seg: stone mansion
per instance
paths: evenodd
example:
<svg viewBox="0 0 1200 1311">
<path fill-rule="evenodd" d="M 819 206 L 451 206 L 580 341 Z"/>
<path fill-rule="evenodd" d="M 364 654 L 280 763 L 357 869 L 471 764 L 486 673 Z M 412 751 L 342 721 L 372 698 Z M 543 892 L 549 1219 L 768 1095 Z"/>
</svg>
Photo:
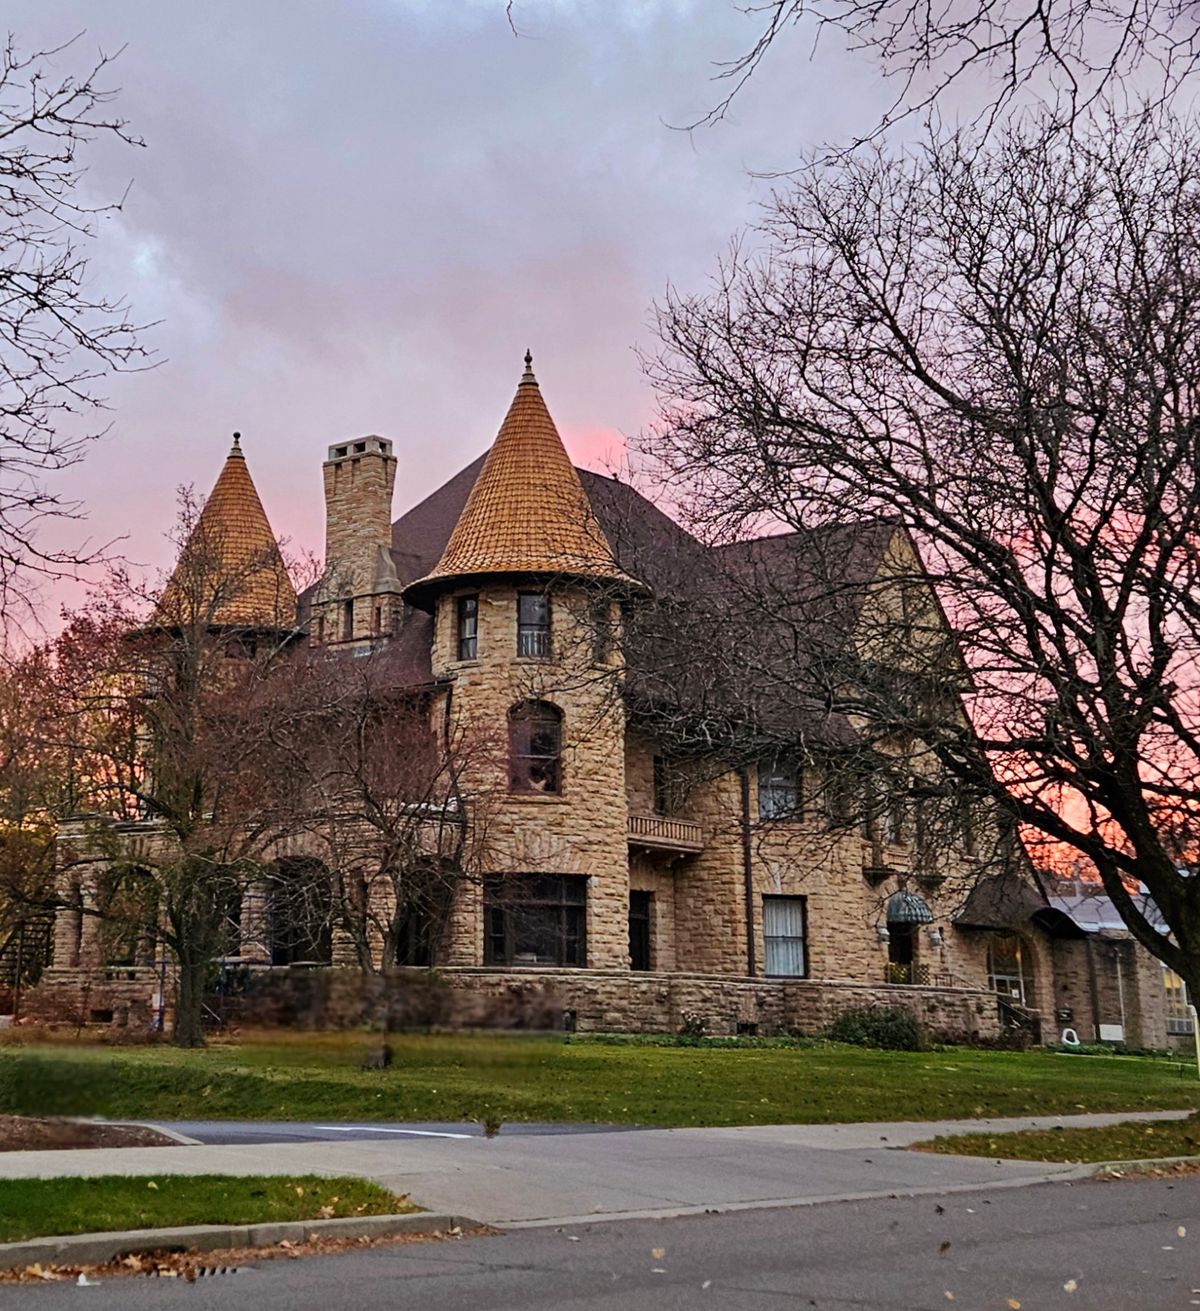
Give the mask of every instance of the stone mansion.
<svg viewBox="0 0 1200 1311">
<path fill-rule="evenodd" d="M 527 357 L 524 373 L 490 450 L 392 521 L 397 455 L 386 437 L 368 436 L 332 445 L 323 469 L 326 512 L 325 573 L 304 595 L 251 583 L 237 602 L 237 619 L 287 629 L 337 659 L 390 650 L 398 688 L 424 699 L 434 719 L 489 726 L 507 746 L 494 786 L 486 869 L 473 870 L 429 959 L 456 990 L 481 998 L 540 991 L 580 1028 L 674 1030 L 697 1015 L 712 1033 L 816 1032 L 844 1008 L 884 1003 L 910 1006 L 937 1034 L 994 1038 L 1006 1019 L 1040 1027 L 1048 1039 L 1069 1025 L 1087 1042 L 1116 1021 L 1113 961 L 1120 957 L 1123 1036 L 1142 1045 L 1166 1046 L 1170 1004 L 1160 966 L 1114 933 L 1098 950 L 1091 927 L 1054 905 L 1024 862 L 987 866 L 981 851 L 996 847 L 986 817 L 972 821 L 929 869 L 912 816 L 891 803 L 861 822 L 840 823 L 810 785 L 824 735 L 853 734 L 853 725 L 825 723 L 812 731 L 813 750 L 704 769 L 694 750 L 684 763 L 663 732 L 662 700 L 675 688 L 685 697 L 694 672 L 655 658 L 652 641 L 628 656 L 620 638 L 630 614 L 712 580 L 764 566 L 787 578 L 786 557 L 803 548 L 793 534 L 710 549 L 625 482 L 572 466 Z M 91 1017 L 99 1021 L 164 1002 L 162 961 L 104 959 L 93 918 L 60 910 L 51 963 L 29 1004 L 77 991 L 86 979 Z M 854 643 L 877 581 L 916 549 L 898 524 L 874 521 L 843 531 L 832 546 L 848 589 L 830 640 Z M 203 511 L 236 552 L 275 543 L 240 445 L 235 444 Z M 336 923 L 282 940 L 244 914 L 235 959 L 253 970 L 294 971 L 342 964 Z M 64 822 L 60 841 L 79 843 L 83 820 Z M 702 632 L 691 655 L 699 667 L 710 655 Z"/>
</svg>

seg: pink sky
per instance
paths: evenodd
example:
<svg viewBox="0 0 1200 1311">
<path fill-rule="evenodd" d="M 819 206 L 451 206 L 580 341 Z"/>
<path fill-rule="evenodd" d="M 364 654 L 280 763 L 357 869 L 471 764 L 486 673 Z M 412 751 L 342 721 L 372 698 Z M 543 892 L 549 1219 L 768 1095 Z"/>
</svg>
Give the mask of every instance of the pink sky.
<svg viewBox="0 0 1200 1311">
<path fill-rule="evenodd" d="M 724 124 L 690 133 L 666 126 L 694 119 L 714 102 L 713 62 L 742 52 L 755 23 L 725 0 L 520 0 L 521 40 L 508 31 L 502 0 L 264 0 L 165 6 L 145 0 L 9 0 L 5 23 L 26 50 L 87 31 L 59 67 L 77 70 L 95 49 L 125 47 L 112 81 L 122 87 L 118 106 L 147 149 L 97 148 L 85 186 L 93 201 L 113 200 L 132 182 L 124 212 L 102 221 L 91 264 L 97 290 L 126 294 L 139 318 L 161 321 L 146 337 L 162 357 L 157 369 L 109 384 L 112 431 L 59 486 L 85 503 L 89 521 L 54 538 L 122 539 L 129 559 L 162 568 L 179 484 L 210 488 L 237 428 L 274 528 L 303 549 L 322 548 L 321 466 L 328 444 L 371 431 L 393 438 L 399 460 L 395 512 L 401 513 L 489 446 L 510 400 L 526 346 L 572 457 L 599 468 L 654 414 L 633 350 L 648 343 L 651 304 L 668 282 L 699 289 L 728 238 L 749 220 L 770 186 L 749 174 L 794 165 L 801 149 L 868 126 L 883 102 L 875 70 L 863 60 L 798 38 L 758 76 Z M 67 591 L 46 597 L 47 618 Z"/>
</svg>

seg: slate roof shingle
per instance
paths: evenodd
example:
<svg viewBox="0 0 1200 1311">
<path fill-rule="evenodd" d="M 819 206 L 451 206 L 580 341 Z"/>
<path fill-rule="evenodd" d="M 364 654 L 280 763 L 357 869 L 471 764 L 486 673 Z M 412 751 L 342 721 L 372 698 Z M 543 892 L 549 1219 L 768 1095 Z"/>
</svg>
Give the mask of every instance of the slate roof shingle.
<svg viewBox="0 0 1200 1311">
<path fill-rule="evenodd" d="M 184 624 L 201 620 L 216 626 L 235 626 L 285 630 L 296 626 L 297 596 L 240 446 L 240 436 L 235 434 L 234 444 L 194 526 L 156 608 L 155 623 Z"/>
<path fill-rule="evenodd" d="M 423 609 L 429 609 L 438 591 L 455 581 L 507 574 L 570 576 L 638 586 L 619 566 L 546 406 L 527 355 L 525 372 L 495 441 L 484 460 L 438 562 L 428 574 L 407 586 L 404 599 Z"/>
</svg>

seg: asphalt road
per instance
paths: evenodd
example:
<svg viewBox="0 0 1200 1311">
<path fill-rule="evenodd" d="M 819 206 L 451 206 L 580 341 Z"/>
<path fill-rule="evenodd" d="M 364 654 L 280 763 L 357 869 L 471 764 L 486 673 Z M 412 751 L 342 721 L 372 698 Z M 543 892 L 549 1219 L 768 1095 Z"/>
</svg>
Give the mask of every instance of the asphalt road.
<svg viewBox="0 0 1200 1311">
<path fill-rule="evenodd" d="M 499 1236 L 377 1248 L 334 1257 L 281 1259 L 191 1284 L 140 1277 L 111 1280 L 88 1290 L 58 1283 L 0 1289 L 0 1306 L 42 1311 L 87 1307 L 97 1311 L 170 1311 L 177 1306 L 217 1311 L 358 1311 L 412 1307 L 433 1311 L 648 1311 L 776 1311 L 811 1307 L 831 1311 L 912 1311 L 1068 1308 L 1072 1311 L 1166 1311 L 1200 1305 L 1200 1175 L 1173 1180 L 1124 1180 L 798 1208 L 515 1230 Z"/>
<path fill-rule="evenodd" d="M 362 1124 L 321 1122 L 155 1121 L 155 1124 L 207 1145 L 225 1145 L 320 1141 L 383 1140 L 402 1137 L 459 1139 L 485 1136 L 483 1126 L 472 1122 L 403 1122 Z M 633 1126 L 616 1124 L 532 1123 L 506 1122 L 501 1128 L 505 1136 L 536 1136 L 629 1131 Z"/>
</svg>

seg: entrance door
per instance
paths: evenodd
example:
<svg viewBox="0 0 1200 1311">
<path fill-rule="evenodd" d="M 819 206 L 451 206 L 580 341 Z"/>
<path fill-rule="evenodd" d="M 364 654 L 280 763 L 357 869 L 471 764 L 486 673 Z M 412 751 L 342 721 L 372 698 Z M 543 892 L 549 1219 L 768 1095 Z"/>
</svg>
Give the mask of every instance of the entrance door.
<svg viewBox="0 0 1200 1311">
<path fill-rule="evenodd" d="M 629 907 L 629 945 L 631 969 L 647 971 L 651 968 L 650 934 L 651 920 L 652 893 L 644 891 L 631 891 Z"/>
<path fill-rule="evenodd" d="M 915 958 L 915 924 L 891 922 L 888 925 L 888 956 L 891 963 L 898 966 L 911 967 Z"/>
</svg>

